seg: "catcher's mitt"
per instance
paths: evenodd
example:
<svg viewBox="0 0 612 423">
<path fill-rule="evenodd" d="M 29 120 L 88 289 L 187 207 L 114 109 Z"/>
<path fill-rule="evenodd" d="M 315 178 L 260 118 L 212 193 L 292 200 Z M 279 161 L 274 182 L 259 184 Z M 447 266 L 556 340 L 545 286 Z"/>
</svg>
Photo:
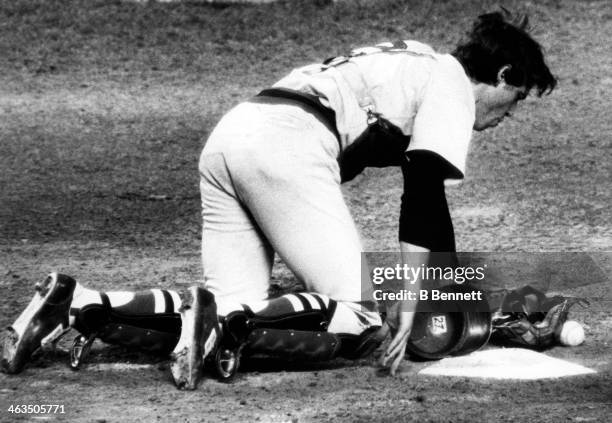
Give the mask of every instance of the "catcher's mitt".
<svg viewBox="0 0 612 423">
<path fill-rule="evenodd" d="M 494 313 L 492 322 L 493 332 L 492 340 L 499 343 L 519 345 L 537 349 L 548 348 L 557 342 L 563 325 L 567 319 L 570 308 L 577 303 L 586 306 L 590 303 L 584 299 L 565 297 L 559 295 L 548 297 L 542 292 L 529 286 L 506 293 L 500 309 Z"/>
</svg>

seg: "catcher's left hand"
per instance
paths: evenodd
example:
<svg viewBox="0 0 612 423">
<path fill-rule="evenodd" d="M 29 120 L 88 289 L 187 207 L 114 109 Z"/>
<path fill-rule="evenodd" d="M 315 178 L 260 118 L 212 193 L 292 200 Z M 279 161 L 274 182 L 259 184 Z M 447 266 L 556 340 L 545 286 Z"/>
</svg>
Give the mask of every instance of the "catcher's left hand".
<svg viewBox="0 0 612 423">
<path fill-rule="evenodd" d="M 387 318 L 384 324 L 388 326 L 392 336 L 392 338 L 380 360 L 381 367 L 389 367 L 390 375 L 395 375 L 406 353 L 406 347 L 410 334 L 414 318 L 414 312 L 401 311 L 399 302 L 388 308 L 387 313 Z"/>
</svg>

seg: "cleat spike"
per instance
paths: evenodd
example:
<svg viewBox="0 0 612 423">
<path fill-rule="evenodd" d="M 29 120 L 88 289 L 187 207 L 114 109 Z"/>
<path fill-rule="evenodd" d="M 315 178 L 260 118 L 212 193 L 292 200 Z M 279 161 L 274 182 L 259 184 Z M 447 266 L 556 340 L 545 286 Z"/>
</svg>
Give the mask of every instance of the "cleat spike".
<svg viewBox="0 0 612 423">
<path fill-rule="evenodd" d="M 73 344 L 70 350 L 70 368 L 73 370 L 79 370 L 82 364 L 89 353 L 92 345 L 96 338 L 96 334 L 92 334 L 88 336 L 83 335 L 79 335 L 74 339 Z"/>
<path fill-rule="evenodd" d="M 13 374 L 21 372 L 32 355 L 41 348 L 45 349 L 54 343 L 70 329 L 68 317 L 70 305 L 76 284 L 75 280 L 69 276 L 53 273 L 35 285 L 35 293 L 29 304 L 17 319 L 2 335 L 0 367 L 6 373 Z"/>
</svg>

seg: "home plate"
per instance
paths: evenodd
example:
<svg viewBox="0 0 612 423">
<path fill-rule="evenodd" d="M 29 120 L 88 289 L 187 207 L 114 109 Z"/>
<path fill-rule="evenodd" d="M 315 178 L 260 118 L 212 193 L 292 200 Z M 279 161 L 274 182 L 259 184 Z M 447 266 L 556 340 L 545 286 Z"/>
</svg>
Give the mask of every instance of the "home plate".
<svg viewBox="0 0 612 423">
<path fill-rule="evenodd" d="M 153 369 L 155 366 L 152 364 L 146 364 L 124 363 L 100 363 L 96 364 L 91 364 L 87 365 L 87 370 L 108 371 L 138 370 L 149 369 Z"/>
<path fill-rule="evenodd" d="M 597 373 L 593 370 L 564 360 L 551 357 L 535 351 L 519 348 L 503 348 L 501 349 L 491 349 L 475 352 L 465 356 L 446 358 L 420 371 L 420 375 L 433 375 L 501 379 L 530 380 L 562 377 Z"/>
</svg>

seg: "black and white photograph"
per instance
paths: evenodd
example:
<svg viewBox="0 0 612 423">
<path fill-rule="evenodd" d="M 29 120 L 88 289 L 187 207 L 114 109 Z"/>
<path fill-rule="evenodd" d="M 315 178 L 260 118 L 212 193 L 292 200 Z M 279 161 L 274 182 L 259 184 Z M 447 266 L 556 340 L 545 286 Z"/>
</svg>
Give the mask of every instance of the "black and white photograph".
<svg viewBox="0 0 612 423">
<path fill-rule="evenodd" d="M 351 422 L 606 422 L 612 417 L 612 11 L 609 0 L 0 0 L 0 422 L 259 422 L 264 423 Z"/>
</svg>

